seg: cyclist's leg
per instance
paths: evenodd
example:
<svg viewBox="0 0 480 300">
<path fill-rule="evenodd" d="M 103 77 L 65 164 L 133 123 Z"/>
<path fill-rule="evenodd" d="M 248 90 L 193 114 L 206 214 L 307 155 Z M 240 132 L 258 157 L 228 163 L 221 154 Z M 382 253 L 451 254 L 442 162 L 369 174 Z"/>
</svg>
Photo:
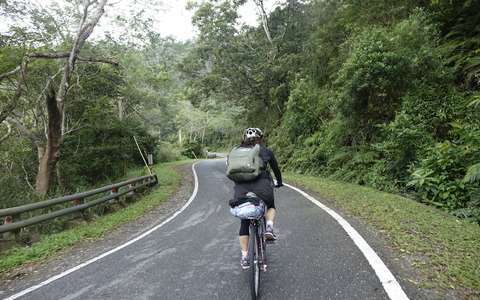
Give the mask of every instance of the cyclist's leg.
<svg viewBox="0 0 480 300">
<path fill-rule="evenodd" d="M 276 214 L 276 209 L 275 204 L 273 199 L 269 201 L 265 201 L 266 204 L 268 209 L 265 215 L 266 225 L 266 229 L 265 234 L 268 240 L 275 240 L 276 238 L 274 233 L 273 232 L 273 222 L 275 218 Z"/>
<path fill-rule="evenodd" d="M 274 221 L 276 214 L 276 209 L 274 208 L 269 208 L 266 213 L 265 216 L 266 221 Z"/>
<path fill-rule="evenodd" d="M 249 224 L 250 224 L 249 220 L 241 220 L 241 225 L 239 233 L 239 242 L 241 249 L 242 255 L 241 260 L 241 264 L 243 268 L 248 268 L 249 265 L 247 257 L 248 248 L 249 234 Z"/>
<path fill-rule="evenodd" d="M 264 200 L 265 203 L 267 207 L 267 211 L 265 215 L 265 220 L 268 221 L 274 221 L 276 214 L 276 208 L 274 199 L 272 196 L 272 198 L 268 200 Z"/>
<path fill-rule="evenodd" d="M 239 233 L 239 240 L 240 246 L 242 251 L 247 251 L 248 249 L 248 242 L 249 232 L 250 220 L 244 219 L 243 219 L 239 221 L 241 221 Z"/>
<path fill-rule="evenodd" d="M 247 235 L 240 235 L 238 236 L 238 240 L 240 243 L 240 247 L 242 250 L 243 251 L 248 251 L 248 240 L 249 236 Z"/>
</svg>

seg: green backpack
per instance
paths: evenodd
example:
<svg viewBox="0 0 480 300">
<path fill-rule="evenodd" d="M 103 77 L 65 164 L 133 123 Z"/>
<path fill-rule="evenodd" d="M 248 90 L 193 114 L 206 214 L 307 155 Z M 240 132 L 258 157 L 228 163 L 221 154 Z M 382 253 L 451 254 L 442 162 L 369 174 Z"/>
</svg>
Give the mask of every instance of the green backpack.
<svg viewBox="0 0 480 300">
<path fill-rule="evenodd" d="M 264 165 L 263 161 L 260 156 L 260 147 L 258 144 L 253 147 L 247 147 L 237 146 L 232 149 L 229 153 L 227 157 L 227 171 L 226 176 L 230 179 L 235 182 L 245 182 L 252 181 L 260 177 L 264 169 Z"/>
</svg>

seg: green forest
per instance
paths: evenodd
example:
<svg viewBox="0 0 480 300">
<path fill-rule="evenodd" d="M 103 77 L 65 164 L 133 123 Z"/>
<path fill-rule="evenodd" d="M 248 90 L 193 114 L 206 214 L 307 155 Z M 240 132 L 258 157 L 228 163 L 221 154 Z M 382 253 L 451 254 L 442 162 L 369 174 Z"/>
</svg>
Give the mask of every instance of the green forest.
<svg viewBox="0 0 480 300">
<path fill-rule="evenodd" d="M 238 11 L 248 0 L 190 2 L 186 8 L 193 13 L 192 23 L 199 34 L 193 39 L 184 42 L 155 32 L 154 12 L 166 5 L 160 1 L 130 1 L 128 8 L 117 9 L 118 1 L 98 0 L 74 0 L 50 1 L 0 0 L 0 17 L 4 20 L 0 35 L 0 208 L 12 207 L 86 190 L 122 179 L 128 169 L 144 164 L 134 139 L 145 153 L 153 153 L 156 163 L 189 158 L 204 158 L 207 151 L 225 152 L 239 142 L 245 127 L 260 127 L 264 133 L 269 147 L 274 150 L 282 170 L 349 182 L 404 196 L 435 207 L 472 222 L 480 222 L 480 4 L 477 0 L 370 0 L 293 0 L 281 2 L 272 12 L 267 12 L 262 0 L 255 0 L 258 23 L 254 27 L 241 22 Z"/>
</svg>

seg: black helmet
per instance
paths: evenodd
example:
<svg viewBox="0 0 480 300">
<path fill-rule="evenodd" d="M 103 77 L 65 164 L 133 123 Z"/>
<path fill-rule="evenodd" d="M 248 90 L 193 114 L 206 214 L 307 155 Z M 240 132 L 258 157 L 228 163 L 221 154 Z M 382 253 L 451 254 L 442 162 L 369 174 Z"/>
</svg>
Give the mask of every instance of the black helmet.
<svg viewBox="0 0 480 300">
<path fill-rule="evenodd" d="M 243 139 L 246 140 L 250 138 L 262 138 L 263 136 L 263 135 L 262 131 L 258 128 L 247 128 L 243 133 Z"/>
</svg>

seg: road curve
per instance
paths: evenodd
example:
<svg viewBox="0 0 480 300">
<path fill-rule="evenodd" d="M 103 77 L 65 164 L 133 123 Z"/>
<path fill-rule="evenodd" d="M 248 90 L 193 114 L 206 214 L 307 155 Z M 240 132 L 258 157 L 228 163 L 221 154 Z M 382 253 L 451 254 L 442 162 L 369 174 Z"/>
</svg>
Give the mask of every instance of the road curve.
<svg viewBox="0 0 480 300">
<path fill-rule="evenodd" d="M 194 167 L 197 182 L 194 193 L 185 206 L 162 223 L 131 240 L 86 262 L 53 277 L 44 279 L 25 289 L 13 292 L 4 299 L 188 299 L 248 299 L 248 273 L 239 266 L 240 253 L 237 238 L 239 221 L 229 215 L 228 201 L 233 195 L 233 183 L 225 177 L 225 158 L 197 163 Z M 261 281 L 261 299 L 408 299 L 393 277 L 385 279 L 378 271 L 372 268 L 371 259 L 351 238 L 352 233 L 345 230 L 345 220 L 340 220 L 303 194 L 291 188 L 284 187 L 277 190 L 275 194 L 278 214 L 275 225 L 278 242 L 268 247 L 268 268 Z M 393 293 L 389 288 L 394 285 Z"/>
</svg>

